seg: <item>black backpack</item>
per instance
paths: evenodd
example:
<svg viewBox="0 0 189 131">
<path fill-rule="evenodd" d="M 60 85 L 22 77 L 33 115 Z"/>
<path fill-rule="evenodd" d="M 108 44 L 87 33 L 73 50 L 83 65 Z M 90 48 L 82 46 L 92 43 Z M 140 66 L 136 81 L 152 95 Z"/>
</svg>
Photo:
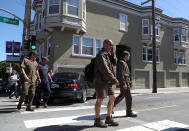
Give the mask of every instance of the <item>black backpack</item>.
<svg viewBox="0 0 189 131">
<path fill-rule="evenodd" d="M 93 82 L 95 76 L 94 72 L 95 58 L 91 59 L 91 62 L 87 65 L 86 66 L 84 69 L 84 73 L 85 77 L 88 82 Z"/>
</svg>

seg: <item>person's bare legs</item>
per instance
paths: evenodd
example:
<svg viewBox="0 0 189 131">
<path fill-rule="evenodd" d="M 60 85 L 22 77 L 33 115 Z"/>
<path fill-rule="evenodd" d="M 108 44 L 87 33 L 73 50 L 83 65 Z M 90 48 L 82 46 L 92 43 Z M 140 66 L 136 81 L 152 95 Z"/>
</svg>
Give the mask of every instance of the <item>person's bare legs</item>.
<svg viewBox="0 0 189 131">
<path fill-rule="evenodd" d="M 112 112 L 114 104 L 115 98 L 115 96 L 114 95 L 110 95 L 109 97 L 109 101 L 107 107 L 107 116 L 112 116 Z"/>
<path fill-rule="evenodd" d="M 100 118 L 100 115 L 101 105 L 103 101 L 103 99 L 97 99 L 96 101 L 95 108 L 95 112 L 96 118 Z"/>
</svg>

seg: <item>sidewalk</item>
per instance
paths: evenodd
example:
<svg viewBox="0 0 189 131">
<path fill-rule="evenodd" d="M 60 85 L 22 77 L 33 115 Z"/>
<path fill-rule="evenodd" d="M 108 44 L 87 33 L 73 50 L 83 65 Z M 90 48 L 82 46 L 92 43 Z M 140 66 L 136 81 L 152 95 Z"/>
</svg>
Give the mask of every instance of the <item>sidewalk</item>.
<svg viewBox="0 0 189 131">
<path fill-rule="evenodd" d="M 168 88 L 157 88 L 157 93 L 152 93 L 152 89 L 131 89 L 132 96 L 133 94 L 134 96 L 137 95 L 144 95 L 153 94 L 168 93 L 179 93 L 188 92 L 189 94 L 189 87 L 172 87 Z M 121 92 L 120 91 L 117 87 L 115 90 L 115 94 L 117 95 Z"/>
</svg>

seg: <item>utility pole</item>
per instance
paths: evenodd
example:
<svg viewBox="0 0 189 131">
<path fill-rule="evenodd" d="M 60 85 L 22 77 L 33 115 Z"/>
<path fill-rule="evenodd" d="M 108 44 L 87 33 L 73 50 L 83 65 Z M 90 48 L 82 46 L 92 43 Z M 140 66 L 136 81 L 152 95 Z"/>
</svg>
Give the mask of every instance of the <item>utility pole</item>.
<svg viewBox="0 0 189 131">
<path fill-rule="evenodd" d="M 31 0 L 26 0 L 25 5 L 25 11 L 24 20 L 23 33 L 22 40 L 22 44 L 31 44 L 29 43 L 30 35 L 30 28 L 31 14 Z M 28 52 L 24 52 L 23 56 L 24 55 L 25 55 L 27 54 L 24 54 Z M 24 41 L 29 41 L 27 43 Z M 22 45 L 23 47 L 25 46 L 23 45 Z"/>
<path fill-rule="evenodd" d="M 152 21 L 153 33 L 152 40 L 152 44 L 153 48 L 152 46 L 153 60 L 152 58 L 153 66 L 153 88 L 152 93 L 157 93 L 157 74 L 156 61 L 157 57 L 156 59 L 156 39 L 155 24 L 155 0 L 148 0 L 146 1 L 141 3 L 141 5 L 143 5 L 151 1 L 152 3 Z"/>
</svg>

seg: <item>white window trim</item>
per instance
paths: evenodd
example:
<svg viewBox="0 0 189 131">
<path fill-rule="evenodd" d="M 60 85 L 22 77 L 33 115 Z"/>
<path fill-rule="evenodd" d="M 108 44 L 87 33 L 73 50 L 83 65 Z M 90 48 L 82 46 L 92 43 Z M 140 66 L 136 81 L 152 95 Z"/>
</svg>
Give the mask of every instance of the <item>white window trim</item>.
<svg viewBox="0 0 189 131">
<path fill-rule="evenodd" d="M 145 47 L 147 49 L 152 49 L 152 47 L 146 46 L 142 46 L 142 61 L 146 63 L 152 63 L 153 61 L 153 49 L 152 52 L 152 61 L 147 60 L 143 60 L 143 48 Z M 160 61 L 160 52 L 159 48 L 155 48 L 158 49 L 159 53 L 158 58 L 159 56 L 159 60 L 158 62 L 156 58 L 156 63 L 158 63 L 159 65 Z M 147 50 L 146 57 L 148 60 L 148 52 Z M 157 55 L 157 50 L 156 52 L 156 57 Z"/>
<path fill-rule="evenodd" d="M 145 35 L 149 35 L 149 19 L 142 19 L 142 34 Z M 144 27 L 143 22 L 144 21 L 147 20 L 148 22 L 148 34 L 144 34 L 144 29 L 145 25 Z"/>
<path fill-rule="evenodd" d="M 180 35 L 179 28 L 174 28 L 173 31 L 174 42 L 176 42 L 180 41 L 180 37 L 179 33 Z M 178 37 L 179 40 L 177 41 L 175 41 L 175 32 L 174 34 L 175 30 L 179 31 L 178 32 Z"/>
<path fill-rule="evenodd" d="M 47 14 L 48 16 L 52 16 L 59 15 L 61 10 L 61 2 L 62 1 L 58 0 L 59 2 L 59 13 L 53 14 L 49 14 L 49 4 L 50 6 L 49 1 L 51 0 L 48 0 L 47 10 Z"/>
<path fill-rule="evenodd" d="M 78 5 L 78 16 L 70 14 L 68 14 L 68 4 L 67 0 L 66 1 L 66 15 L 71 17 L 80 18 L 80 0 L 78 0 L 79 4 Z"/>
<path fill-rule="evenodd" d="M 101 48 L 102 46 L 102 41 L 103 43 L 102 39 L 88 36 L 82 36 L 74 34 L 72 38 L 72 56 L 84 57 L 88 58 L 92 58 L 96 56 L 96 42 L 97 38 L 99 40 L 101 40 Z M 93 39 L 93 55 L 90 55 L 82 54 L 82 44 L 83 42 L 82 41 L 83 37 Z M 79 54 L 74 53 L 74 41 L 73 41 L 75 36 L 79 37 Z"/>
<path fill-rule="evenodd" d="M 83 7 L 82 10 L 82 20 L 83 18 L 85 22 L 86 21 L 86 1 L 83 1 L 82 6 L 84 6 L 85 6 L 85 8 Z M 83 17 L 83 12 L 85 12 L 85 17 Z"/>
<path fill-rule="evenodd" d="M 128 21 L 128 16 L 126 14 L 120 13 L 119 17 L 120 15 L 119 19 L 120 17 L 119 22 L 120 20 L 120 25 L 119 30 L 124 32 L 128 32 L 128 24 L 129 26 Z M 126 28 L 123 30 L 121 27 L 121 16 L 125 16 L 127 21 L 126 21 L 125 25 L 126 23 Z"/>
</svg>

